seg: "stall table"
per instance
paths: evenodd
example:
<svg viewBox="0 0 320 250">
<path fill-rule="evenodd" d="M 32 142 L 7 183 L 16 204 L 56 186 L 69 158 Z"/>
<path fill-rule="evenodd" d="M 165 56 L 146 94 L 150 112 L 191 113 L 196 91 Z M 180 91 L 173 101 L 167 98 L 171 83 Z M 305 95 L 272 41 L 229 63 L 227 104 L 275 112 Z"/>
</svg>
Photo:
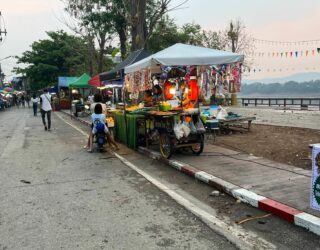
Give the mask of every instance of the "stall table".
<svg viewBox="0 0 320 250">
<path fill-rule="evenodd" d="M 138 128 L 142 126 L 138 126 L 141 121 L 144 121 L 145 118 L 144 115 L 134 114 L 126 114 L 126 118 L 124 113 L 122 112 L 118 112 L 116 113 L 115 114 L 115 136 L 116 140 L 127 145 L 129 147 L 133 149 L 137 148 L 139 144 L 139 139 L 141 132 Z M 127 125 L 126 127 L 126 123 L 127 121 Z M 144 124 L 143 127 L 144 129 Z"/>
<path fill-rule="evenodd" d="M 222 131 L 230 132 L 231 130 L 250 131 L 252 121 L 256 119 L 256 117 L 236 117 L 238 118 L 233 118 L 219 119 L 219 129 Z M 245 125 L 246 124 L 248 125 Z"/>
</svg>

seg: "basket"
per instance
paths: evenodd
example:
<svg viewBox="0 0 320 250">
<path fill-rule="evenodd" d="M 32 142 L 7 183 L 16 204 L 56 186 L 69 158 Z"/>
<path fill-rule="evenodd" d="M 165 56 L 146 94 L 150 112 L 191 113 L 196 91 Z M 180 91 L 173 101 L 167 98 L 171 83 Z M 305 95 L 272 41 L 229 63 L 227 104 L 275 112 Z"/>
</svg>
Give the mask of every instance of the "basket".
<svg viewBox="0 0 320 250">
<path fill-rule="evenodd" d="M 215 119 L 216 120 L 207 120 L 206 123 L 207 128 L 212 129 L 217 129 L 218 127 L 219 121 Z"/>
<path fill-rule="evenodd" d="M 169 111 L 171 109 L 171 105 L 159 105 L 159 111 Z"/>
</svg>

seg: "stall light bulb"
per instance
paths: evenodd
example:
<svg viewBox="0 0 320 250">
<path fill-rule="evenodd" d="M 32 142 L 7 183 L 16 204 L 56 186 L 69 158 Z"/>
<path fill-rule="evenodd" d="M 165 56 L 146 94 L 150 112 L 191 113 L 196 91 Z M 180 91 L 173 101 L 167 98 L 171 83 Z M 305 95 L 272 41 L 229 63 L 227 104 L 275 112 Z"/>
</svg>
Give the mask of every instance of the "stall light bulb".
<svg viewBox="0 0 320 250">
<path fill-rule="evenodd" d="M 176 91 L 175 88 L 170 88 L 169 92 L 171 95 L 175 95 Z"/>
<path fill-rule="evenodd" d="M 185 93 L 188 94 L 189 90 L 188 88 L 185 88 Z"/>
</svg>

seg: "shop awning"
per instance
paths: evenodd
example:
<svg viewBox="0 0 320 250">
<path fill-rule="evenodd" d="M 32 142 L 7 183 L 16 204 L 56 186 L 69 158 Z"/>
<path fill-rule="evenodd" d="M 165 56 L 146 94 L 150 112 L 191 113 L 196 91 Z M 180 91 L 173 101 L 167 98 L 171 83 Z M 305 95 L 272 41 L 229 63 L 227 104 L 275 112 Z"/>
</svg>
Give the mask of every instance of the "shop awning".
<svg viewBox="0 0 320 250">
<path fill-rule="evenodd" d="M 126 59 L 115 66 L 115 68 L 107 72 L 104 72 L 96 75 L 89 80 L 90 85 L 95 87 L 99 87 L 104 85 L 104 82 L 117 81 L 122 80 L 124 75 L 124 69 L 125 67 L 141 60 L 146 57 L 150 56 L 150 53 L 143 49 L 141 49 L 131 53 Z"/>
<path fill-rule="evenodd" d="M 116 81 L 104 81 L 103 83 L 106 88 L 121 88 L 123 85 L 123 80 L 118 80 Z"/>
<path fill-rule="evenodd" d="M 69 84 L 77 80 L 80 77 L 71 77 L 62 76 L 58 77 L 58 87 L 69 87 Z"/>
<path fill-rule="evenodd" d="M 69 84 L 69 87 L 72 88 L 91 88 L 92 86 L 88 84 L 88 80 L 89 81 L 91 77 L 88 74 L 84 73 L 83 75 L 78 78 L 74 81 Z"/>
<path fill-rule="evenodd" d="M 129 73 L 137 71 L 146 68 L 156 68 L 159 64 L 167 66 L 173 66 L 206 65 L 211 65 L 228 64 L 236 62 L 240 62 L 244 60 L 244 56 L 242 55 L 230 52 L 201 47 L 195 46 L 178 43 L 176 44 L 156 53 L 133 64 L 125 67 L 125 73 Z"/>
</svg>

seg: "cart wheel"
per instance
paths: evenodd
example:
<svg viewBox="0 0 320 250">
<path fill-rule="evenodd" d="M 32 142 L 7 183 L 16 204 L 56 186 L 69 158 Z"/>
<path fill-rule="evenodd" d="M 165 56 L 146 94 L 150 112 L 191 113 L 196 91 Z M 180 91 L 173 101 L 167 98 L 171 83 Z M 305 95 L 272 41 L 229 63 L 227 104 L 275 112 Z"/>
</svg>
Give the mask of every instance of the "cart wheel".
<svg viewBox="0 0 320 250">
<path fill-rule="evenodd" d="M 173 146 L 171 142 L 170 136 L 168 134 L 164 133 L 163 133 L 161 134 L 160 135 L 160 150 L 161 154 L 164 158 L 169 159 L 171 156 L 173 152 Z"/>
<path fill-rule="evenodd" d="M 203 152 L 204 146 L 204 136 L 203 134 L 199 134 L 198 142 L 191 146 L 191 149 L 193 153 L 199 155 Z"/>
</svg>

